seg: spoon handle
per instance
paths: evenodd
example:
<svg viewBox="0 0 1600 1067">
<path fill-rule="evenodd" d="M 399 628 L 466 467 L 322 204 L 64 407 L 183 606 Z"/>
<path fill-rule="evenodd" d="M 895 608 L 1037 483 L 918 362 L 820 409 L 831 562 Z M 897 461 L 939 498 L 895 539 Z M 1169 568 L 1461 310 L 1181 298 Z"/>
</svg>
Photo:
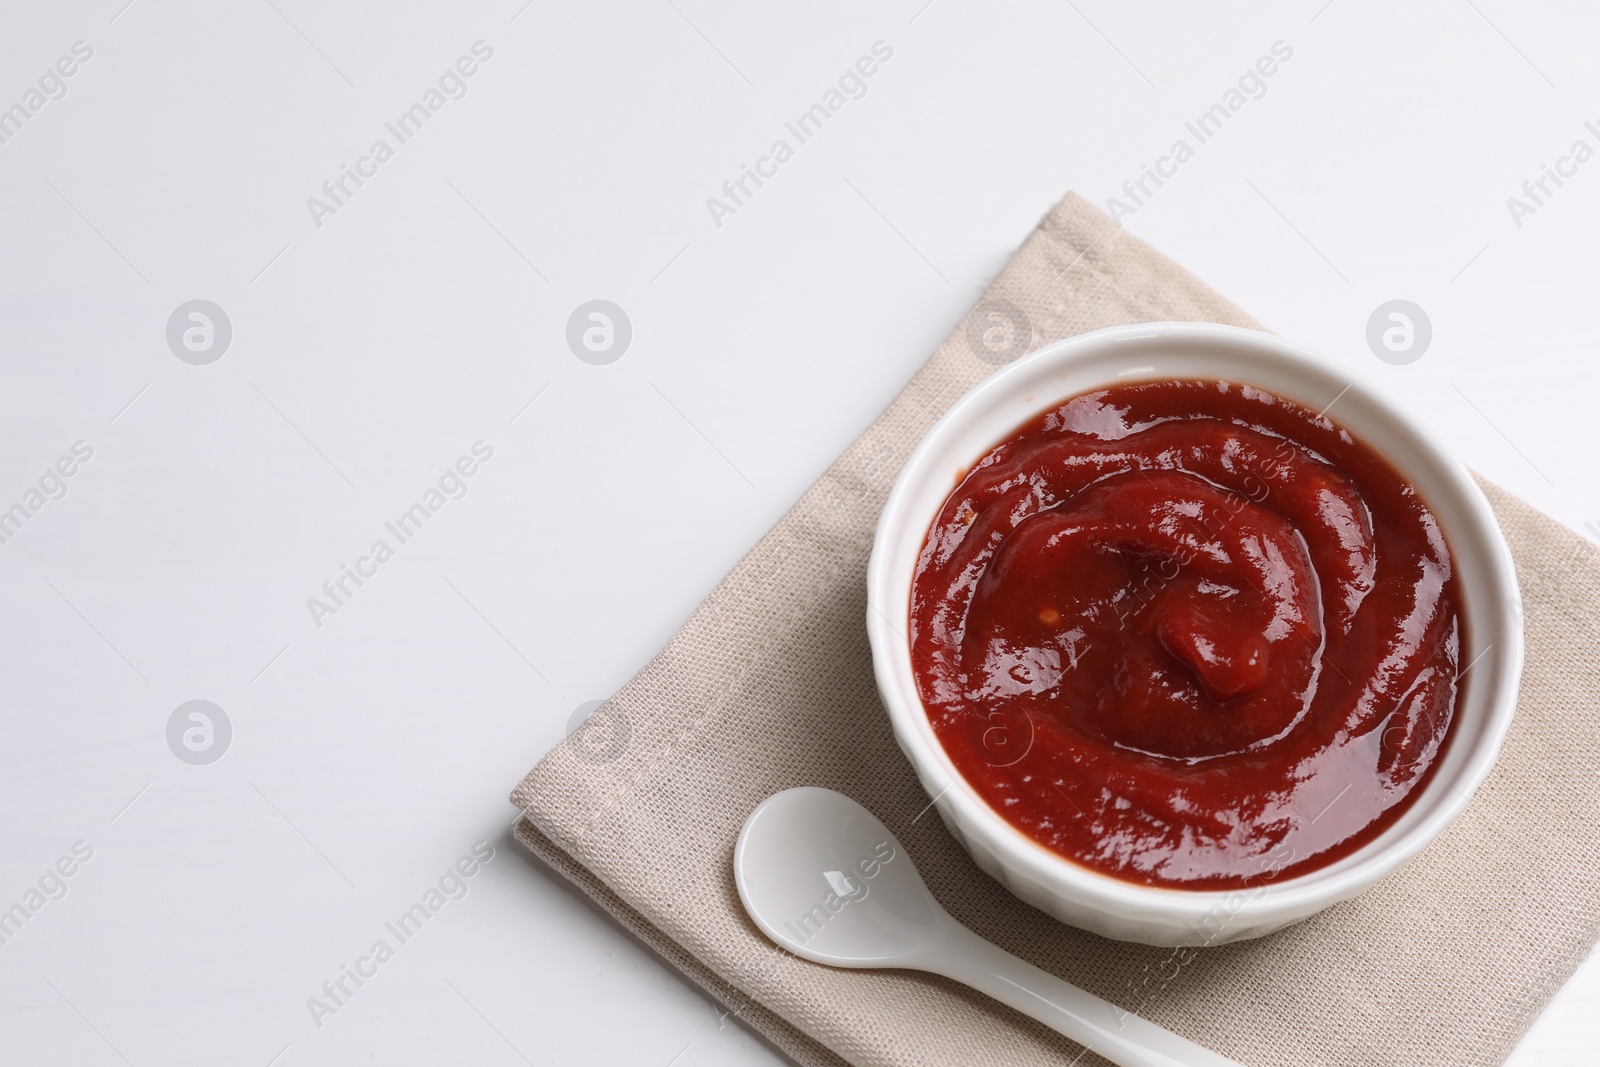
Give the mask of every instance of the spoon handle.
<svg viewBox="0 0 1600 1067">
<path fill-rule="evenodd" d="M 951 919 L 954 931 L 938 952 L 924 959 L 922 967 L 972 987 L 1035 1019 L 1121 1067 L 1243 1067 L 1232 1061 L 1038 968 L 988 942 Z"/>
</svg>

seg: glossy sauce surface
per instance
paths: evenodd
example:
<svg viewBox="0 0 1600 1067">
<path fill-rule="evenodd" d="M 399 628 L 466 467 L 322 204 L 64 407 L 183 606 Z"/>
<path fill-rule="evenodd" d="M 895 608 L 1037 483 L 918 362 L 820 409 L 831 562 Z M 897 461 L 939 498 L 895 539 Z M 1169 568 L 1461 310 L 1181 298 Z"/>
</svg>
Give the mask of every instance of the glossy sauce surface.
<svg viewBox="0 0 1600 1067">
<path fill-rule="evenodd" d="M 982 458 L 948 497 L 928 533 L 913 582 L 909 621 L 913 666 L 923 703 L 946 753 L 992 808 L 1036 842 L 1094 870 L 1147 885 L 1214 889 L 1262 884 L 1330 863 L 1374 838 L 1409 806 L 1443 750 L 1456 706 L 1463 621 L 1452 559 L 1436 520 L 1414 490 L 1387 462 L 1331 420 L 1262 390 L 1227 382 L 1178 380 L 1123 385 L 1079 396 L 1026 424 Z"/>
</svg>

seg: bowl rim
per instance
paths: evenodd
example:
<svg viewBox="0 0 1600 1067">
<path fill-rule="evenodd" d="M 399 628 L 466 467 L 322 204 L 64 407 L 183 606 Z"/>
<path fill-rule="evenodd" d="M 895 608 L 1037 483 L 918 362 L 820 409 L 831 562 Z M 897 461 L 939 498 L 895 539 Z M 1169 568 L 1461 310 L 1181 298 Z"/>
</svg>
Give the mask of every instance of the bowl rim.
<svg viewBox="0 0 1600 1067">
<path fill-rule="evenodd" d="M 1064 899 L 1130 921 L 1194 922 L 1224 908 L 1234 921 L 1261 924 L 1292 921 L 1355 895 L 1412 858 L 1458 817 L 1494 765 L 1514 713 L 1524 654 L 1521 625 L 1513 621 L 1500 628 L 1515 635 L 1515 641 L 1496 641 L 1480 654 L 1493 659 L 1492 689 L 1483 697 L 1486 721 L 1453 780 L 1435 774 L 1407 810 L 1429 799 L 1432 805 L 1418 822 L 1395 836 L 1393 826 L 1347 857 L 1290 878 L 1243 888 L 1201 889 L 1143 885 L 1096 871 L 1048 849 L 1005 820 L 980 797 L 939 743 L 913 682 L 907 692 L 894 657 L 909 659 L 909 638 L 889 621 L 906 615 L 910 605 L 891 603 L 896 563 L 904 562 L 887 542 L 906 524 L 905 511 L 927 468 L 948 437 L 1006 396 L 1012 381 L 1027 377 L 1040 363 L 1066 363 L 1139 342 L 1235 346 L 1298 363 L 1302 368 L 1349 383 L 1346 389 L 1411 440 L 1441 476 L 1426 487 L 1436 499 L 1441 488 L 1463 506 L 1485 551 L 1471 562 L 1484 568 L 1498 604 L 1518 596 L 1514 562 L 1486 496 L 1465 466 L 1437 444 L 1430 433 L 1358 379 L 1323 358 L 1274 334 L 1213 323 L 1155 322 L 1111 327 L 1049 342 L 986 376 L 952 404 L 923 435 L 896 476 L 876 524 L 867 574 L 867 625 L 877 684 L 899 742 L 925 783 L 928 770 L 945 786 L 932 801 L 967 834 L 977 832 L 1003 866 Z M 1457 567 L 1463 569 L 1459 546 L 1467 538 L 1445 529 Z M 1469 642 L 1486 631 L 1464 604 Z M 1139 379 L 1128 373 L 1115 381 L 1171 380 L 1182 375 L 1155 374 Z M 1021 425 L 1021 419 L 995 435 L 995 444 Z M 918 553 L 927 533 L 906 540 Z"/>
</svg>

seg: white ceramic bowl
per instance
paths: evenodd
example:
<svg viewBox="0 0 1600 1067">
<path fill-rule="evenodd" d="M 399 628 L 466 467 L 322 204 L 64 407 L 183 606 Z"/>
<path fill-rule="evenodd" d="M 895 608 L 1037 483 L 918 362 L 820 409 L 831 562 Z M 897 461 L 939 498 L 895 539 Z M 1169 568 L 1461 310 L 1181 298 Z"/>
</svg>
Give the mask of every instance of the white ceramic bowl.
<svg viewBox="0 0 1600 1067">
<path fill-rule="evenodd" d="M 1319 359 L 1272 335 L 1216 325 L 1158 323 L 1108 329 L 1051 343 L 996 372 L 959 400 L 927 433 L 897 478 L 879 521 L 869 568 L 867 621 L 878 684 L 897 738 L 948 827 L 982 868 L 1024 901 L 1066 922 L 1108 937 L 1157 945 L 1203 945 L 1261 936 L 1357 895 L 1414 856 L 1460 813 L 1491 768 L 1513 714 L 1523 655 L 1521 630 L 1513 612 L 1517 591 L 1512 559 L 1484 496 L 1463 466 L 1432 443 L 1408 418 Z M 1466 672 L 1451 740 L 1429 783 L 1397 822 L 1365 847 L 1321 869 L 1251 890 L 1197 891 L 1140 886 L 1101 874 L 1039 846 L 992 810 L 953 765 L 932 729 L 916 688 L 906 634 L 914 566 L 930 525 L 961 473 L 1029 418 L 1077 394 L 1116 383 L 1168 378 L 1214 378 L 1256 385 L 1319 412 L 1336 401 L 1329 415 L 1389 460 L 1418 490 L 1441 524 L 1457 564 L 1467 625 Z"/>
</svg>

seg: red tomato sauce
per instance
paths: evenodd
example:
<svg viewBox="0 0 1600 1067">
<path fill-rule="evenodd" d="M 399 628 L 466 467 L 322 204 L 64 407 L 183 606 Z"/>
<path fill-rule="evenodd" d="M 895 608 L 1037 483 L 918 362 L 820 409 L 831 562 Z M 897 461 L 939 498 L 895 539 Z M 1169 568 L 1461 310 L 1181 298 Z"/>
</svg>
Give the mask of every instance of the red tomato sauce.
<svg viewBox="0 0 1600 1067">
<path fill-rule="evenodd" d="M 1219 381 L 1179 380 L 1122 385 L 1078 396 L 1025 424 L 976 463 L 950 494 L 928 532 L 913 581 L 909 633 L 917 687 L 936 734 L 959 771 L 997 813 L 1040 845 L 1098 872 L 1145 885 L 1213 890 L 1263 884 L 1327 865 L 1371 841 L 1413 802 L 1444 749 L 1456 706 L 1464 624 L 1452 557 L 1437 522 L 1415 490 L 1390 464 L 1332 420 L 1257 388 Z"/>
</svg>

